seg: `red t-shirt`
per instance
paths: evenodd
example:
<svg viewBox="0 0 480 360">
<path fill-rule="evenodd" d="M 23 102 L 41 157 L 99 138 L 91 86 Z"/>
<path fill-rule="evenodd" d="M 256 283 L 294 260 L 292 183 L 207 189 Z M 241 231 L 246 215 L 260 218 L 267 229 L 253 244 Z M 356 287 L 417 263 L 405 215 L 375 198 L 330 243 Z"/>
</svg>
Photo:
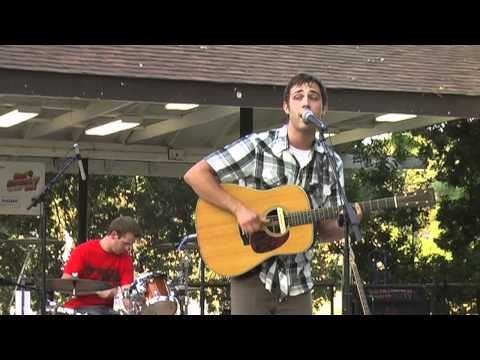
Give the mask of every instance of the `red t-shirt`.
<svg viewBox="0 0 480 360">
<path fill-rule="evenodd" d="M 72 273 L 78 273 L 78 278 L 103 281 L 108 283 L 115 287 L 131 284 L 133 281 L 134 275 L 133 260 L 127 252 L 121 255 L 106 252 L 100 245 L 100 240 L 96 240 L 90 240 L 76 247 L 72 253 L 64 269 L 64 273 L 72 275 Z M 103 299 L 96 295 L 84 295 L 67 301 L 64 306 L 70 308 L 75 308 L 96 305 L 105 305 L 113 308 L 113 299 Z"/>
</svg>

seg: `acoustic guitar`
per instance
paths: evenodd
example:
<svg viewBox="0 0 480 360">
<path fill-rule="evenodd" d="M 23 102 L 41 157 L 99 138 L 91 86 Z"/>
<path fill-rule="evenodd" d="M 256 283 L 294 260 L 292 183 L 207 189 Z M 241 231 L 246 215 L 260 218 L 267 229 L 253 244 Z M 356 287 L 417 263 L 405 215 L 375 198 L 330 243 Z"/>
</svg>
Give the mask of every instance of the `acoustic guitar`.
<svg viewBox="0 0 480 360">
<path fill-rule="evenodd" d="M 326 219 L 337 219 L 344 207 L 329 207 L 314 209 L 310 209 L 310 202 L 307 194 L 301 187 L 294 185 L 287 185 L 267 190 L 257 190 L 232 184 L 220 185 L 229 193 L 260 214 L 265 216 L 269 222 L 262 230 L 251 235 L 243 233 L 237 222 L 236 218 L 229 212 L 221 209 L 201 199 L 197 202 L 196 213 L 196 225 L 197 239 L 200 253 L 206 265 L 216 273 L 226 276 L 237 276 L 247 272 L 266 260 L 274 256 L 295 254 L 304 252 L 312 246 L 314 238 L 314 224 Z M 367 211 L 374 212 L 390 208 L 421 207 L 429 206 L 435 204 L 435 197 L 433 189 L 427 189 L 403 195 L 362 202 L 360 204 Z"/>
</svg>

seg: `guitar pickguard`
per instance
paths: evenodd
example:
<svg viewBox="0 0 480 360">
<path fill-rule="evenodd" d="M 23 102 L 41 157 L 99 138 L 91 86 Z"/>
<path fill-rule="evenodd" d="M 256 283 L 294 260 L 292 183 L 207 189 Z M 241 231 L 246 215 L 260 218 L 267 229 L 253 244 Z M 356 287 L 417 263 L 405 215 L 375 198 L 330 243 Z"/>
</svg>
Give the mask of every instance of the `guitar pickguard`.
<svg viewBox="0 0 480 360">
<path fill-rule="evenodd" d="M 264 253 L 272 251 L 278 248 L 287 242 L 289 237 L 289 233 L 283 234 L 285 235 L 275 237 L 269 236 L 266 232 L 262 231 L 257 232 L 252 235 L 242 233 L 240 227 L 239 229 L 240 235 L 242 239 L 245 246 L 251 246 L 255 253 Z"/>
<path fill-rule="evenodd" d="M 283 236 L 277 237 L 272 237 L 262 231 L 255 233 L 251 236 L 250 242 L 250 246 L 251 244 L 253 250 L 257 253 L 263 253 L 275 250 L 281 246 L 287 241 L 289 237 L 289 233 L 284 234 Z"/>
</svg>

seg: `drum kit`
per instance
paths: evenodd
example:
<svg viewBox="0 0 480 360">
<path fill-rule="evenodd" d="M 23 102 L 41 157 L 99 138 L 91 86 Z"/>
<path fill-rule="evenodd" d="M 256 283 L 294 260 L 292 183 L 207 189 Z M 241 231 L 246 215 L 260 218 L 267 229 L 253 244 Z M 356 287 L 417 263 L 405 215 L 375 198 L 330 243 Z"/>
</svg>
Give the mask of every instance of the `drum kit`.
<svg viewBox="0 0 480 360">
<path fill-rule="evenodd" d="M 138 275 L 132 284 L 118 292 L 114 298 L 112 315 L 174 315 L 178 313 L 182 315 L 188 315 L 188 278 L 191 261 L 187 253 L 181 263 L 179 280 L 174 283 L 164 274 L 152 272 L 148 272 Z M 76 297 L 84 295 L 94 294 L 98 291 L 107 290 L 113 288 L 109 283 L 73 277 L 68 279 L 47 279 L 47 289 Z M 66 308 L 51 301 L 46 305 L 46 313 L 54 315 L 58 314 L 67 315 L 85 315 L 85 313 Z M 161 245 L 167 250 L 175 249 L 178 251 L 183 249 L 197 250 L 197 245 L 192 243 L 186 243 L 196 238 L 195 234 L 184 237 L 179 246 L 168 244 Z"/>
<path fill-rule="evenodd" d="M 137 277 L 132 284 L 118 292 L 114 299 L 112 315 L 172 315 L 176 314 L 179 307 L 183 302 L 182 294 L 177 294 L 176 287 L 171 287 L 171 282 L 162 274 L 148 272 Z M 113 288 L 110 284 L 100 281 L 75 278 L 67 279 L 47 279 L 47 288 L 54 291 L 70 295 L 74 297 L 85 295 L 94 294 L 98 291 L 107 290 Z M 84 315 L 89 312 L 79 312 L 72 309 L 57 305 L 55 301 L 50 301 L 46 307 L 47 314 L 56 315 L 60 314 L 65 315 Z M 181 314 L 186 311 L 182 308 Z"/>
<path fill-rule="evenodd" d="M 164 274 L 153 272 L 148 272 L 138 275 L 132 284 L 118 292 L 113 301 L 113 315 L 173 315 L 177 314 L 188 315 L 188 278 L 191 261 L 186 251 L 179 272 L 178 281 L 173 282 Z M 46 279 L 46 289 L 49 293 L 56 292 L 68 295 L 74 298 L 85 295 L 94 294 L 98 291 L 113 289 L 112 285 L 106 282 L 79 278 L 73 274 L 73 278 L 54 278 Z M 28 258 L 27 258 L 17 281 L 9 281 L 2 279 L 5 284 L 0 283 L 0 285 L 15 286 L 14 296 L 11 300 L 10 307 L 14 299 L 18 301 L 16 315 L 33 314 L 31 307 L 30 290 L 39 290 L 36 286 L 26 285 L 26 278 L 23 272 Z M 45 315 L 85 315 L 85 312 L 79 312 L 73 309 L 64 307 L 47 299 L 45 309 Z M 187 242 L 196 239 L 196 233 L 183 238 L 180 244 L 166 243 L 159 246 L 161 250 L 198 250 L 197 244 Z"/>
<path fill-rule="evenodd" d="M 114 310 L 122 315 L 174 315 L 177 311 L 177 304 L 179 300 L 174 288 L 170 289 L 169 283 L 171 284 L 164 275 L 150 272 L 138 276 L 132 285 L 118 293 L 114 300 Z"/>
</svg>

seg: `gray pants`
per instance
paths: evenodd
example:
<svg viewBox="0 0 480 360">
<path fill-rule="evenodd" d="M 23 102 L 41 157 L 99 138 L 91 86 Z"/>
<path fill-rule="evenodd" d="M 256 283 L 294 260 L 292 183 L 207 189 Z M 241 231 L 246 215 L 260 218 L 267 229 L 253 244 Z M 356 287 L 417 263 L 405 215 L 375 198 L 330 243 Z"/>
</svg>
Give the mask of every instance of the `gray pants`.
<svg viewBox="0 0 480 360">
<path fill-rule="evenodd" d="M 259 277 L 258 271 L 251 274 L 233 278 L 231 280 L 231 315 L 312 315 L 312 298 L 310 290 L 300 295 L 294 296 L 290 296 L 281 302 L 278 301 L 280 293 L 278 285 L 274 286 L 271 293 L 266 290 Z"/>
</svg>

